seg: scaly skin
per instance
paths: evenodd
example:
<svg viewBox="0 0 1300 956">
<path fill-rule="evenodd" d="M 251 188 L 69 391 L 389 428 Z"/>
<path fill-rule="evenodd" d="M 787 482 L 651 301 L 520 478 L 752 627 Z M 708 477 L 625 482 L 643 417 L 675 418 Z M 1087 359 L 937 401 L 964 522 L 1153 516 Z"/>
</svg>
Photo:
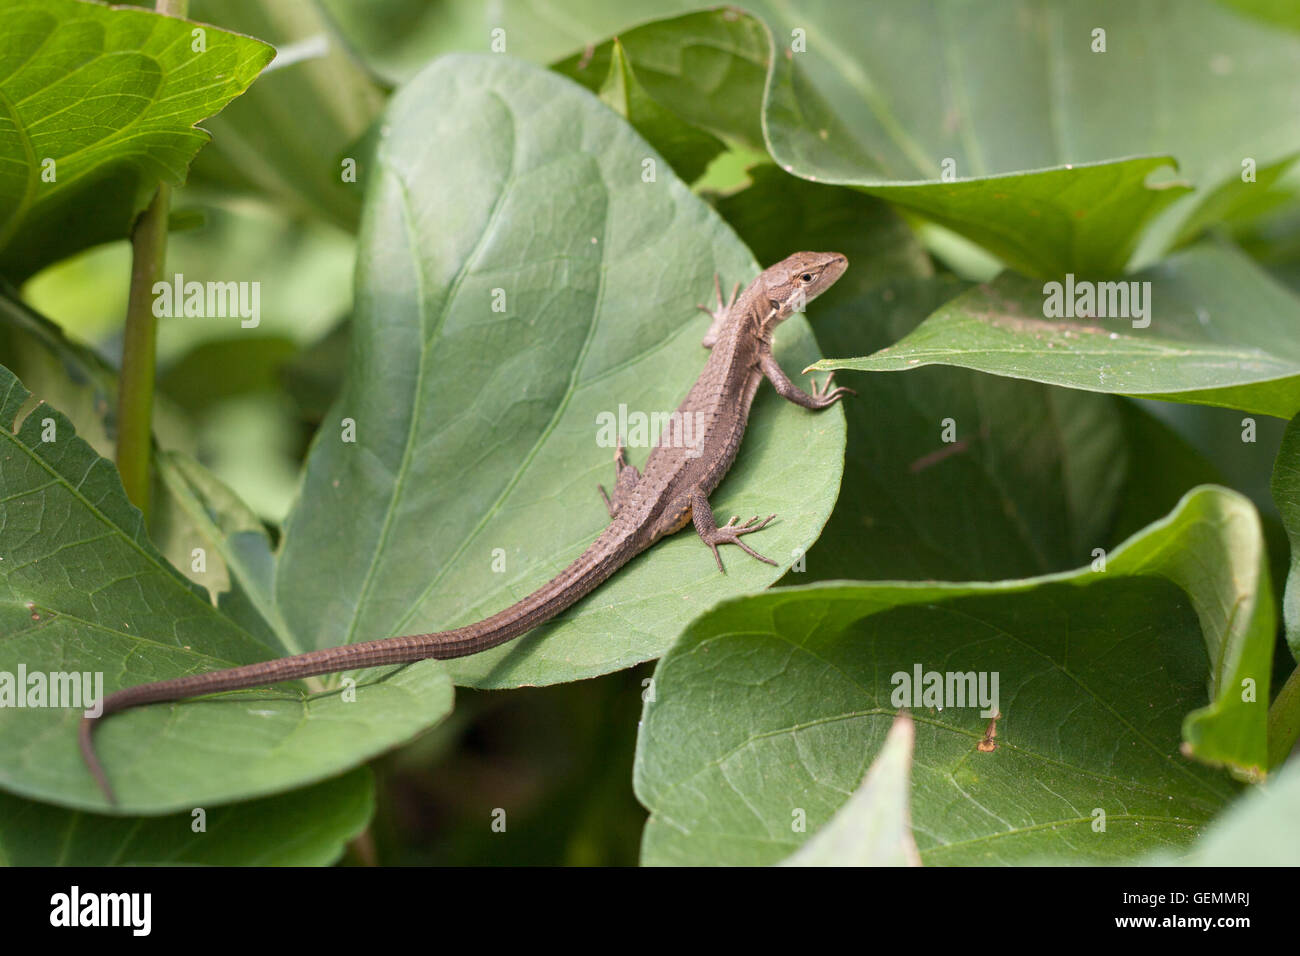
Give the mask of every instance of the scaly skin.
<svg viewBox="0 0 1300 956">
<path fill-rule="evenodd" d="M 733 544 L 759 560 L 775 565 L 740 539 L 763 528 L 774 516 L 718 526 L 707 498 L 727 473 L 739 449 L 754 396 L 765 376 L 786 399 L 813 410 L 827 407 L 852 390 L 825 385 L 806 394 L 787 378 L 772 355 L 772 337 L 776 326 L 835 282 L 847 267 L 847 258 L 836 253 L 799 252 L 764 271 L 737 297 L 724 305 L 719 287 L 717 309 L 702 308 L 715 318 L 702 344 L 712 349 L 704 369 L 648 457 L 643 474 L 626 463 L 621 446 L 616 453 L 616 483 L 611 496 L 601 488 L 612 522 L 570 566 L 534 593 L 487 619 L 448 631 L 391 638 L 314 651 L 285 658 L 130 687 L 106 696 L 100 718 L 83 717 L 78 738 L 88 767 L 111 804 L 116 801 L 93 747 L 93 732 L 102 718 L 135 706 L 259 686 L 369 666 L 468 656 L 510 641 L 564 611 L 601 584 L 636 555 L 692 521 L 723 571 L 718 545 Z"/>
</svg>

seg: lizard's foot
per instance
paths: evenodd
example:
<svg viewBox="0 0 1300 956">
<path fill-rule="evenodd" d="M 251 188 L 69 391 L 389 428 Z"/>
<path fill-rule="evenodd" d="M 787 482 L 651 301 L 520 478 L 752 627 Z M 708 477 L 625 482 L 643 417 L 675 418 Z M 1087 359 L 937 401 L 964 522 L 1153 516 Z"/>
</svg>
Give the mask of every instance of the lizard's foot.
<svg viewBox="0 0 1300 956">
<path fill-rule="evenodd" d="M 711 347 L 716 343 L 717 337 L 736 299 L 740 285 L 739 281 L 734 285 L 729 300 L 724 304 L 721 291 L 720 278 L 715 272 L 715 283 L 716 307 L 712 309 L 705 305 L 698 303 L 697 308 L 711 316 L 713 321 L 702 342 L 705 347 Z"/>
<path fill-rule="evenodd" d="M 814 408 L 824 408 L 833 404 L 845 395 L 857 395 L 856 391 L 847 387 L 837 387 L 832 390 L 831 385 L 835 373 L 831 372 L 820 387 L 814 377 L 810 377 L 812 384 L 811 395 L 815 403 Z"/>
<path fill-rule="evenodd" d="M 639 470 L 627 462 L 623 443 L 620 437 L 616 450 L 615 458 L 616 474 L 616 484 L 612 495 L 607 492 L 603 485 L 598 484 L 598 489 L 610 516 L 614 517 L 633 490 L 641 477 Z"/>
<path fill-rule="evenodd" d="M 758 516 L 753 517 L 743 524 L 737 524 L 739 517 L 734 515 L 725 525 L 713 529 L 704 539 L 713 552 L 720 571 L 725 572 L 718 550 L 719 544 L 734 544 L 753 557 L 768 564 L 775 566 L 776 562 L 756 552 L 741 540 L 741 536 L 761 530 L 775 517 L 775 513 L 760 522 Z"/>
</svg>

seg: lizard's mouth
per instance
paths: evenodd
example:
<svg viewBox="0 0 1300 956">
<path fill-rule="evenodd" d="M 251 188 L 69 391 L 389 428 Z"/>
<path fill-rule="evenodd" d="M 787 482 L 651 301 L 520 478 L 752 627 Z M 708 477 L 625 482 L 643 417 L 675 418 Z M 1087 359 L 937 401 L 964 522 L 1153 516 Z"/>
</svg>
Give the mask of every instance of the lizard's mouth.
<svg viewBox="0 0 1300 956">
<path fill-rule="evenodd" d="M 848 267 L 848 261 L 846 255 L 835 253 L 828 253 L 828 260 L 821 273 L 817 286 L 816 293 L 820 294 L 832 285 L 841 277 Z"/>
</svg>

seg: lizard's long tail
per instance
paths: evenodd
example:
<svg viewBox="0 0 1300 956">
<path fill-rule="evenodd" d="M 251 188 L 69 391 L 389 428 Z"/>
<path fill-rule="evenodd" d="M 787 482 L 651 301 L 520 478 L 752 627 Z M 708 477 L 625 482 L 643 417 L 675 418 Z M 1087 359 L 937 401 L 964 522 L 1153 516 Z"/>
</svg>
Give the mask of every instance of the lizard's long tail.
<svg viewBox="0 0 1300 956">
<path fill-rule="evenodd" d="M 110 804 L 116 805 L 115 795 L 94 749 L 93 735 L 103 718 L 133 707 L 226 691 L 245 689 L 347 670 L 432 659 L 450 659 L 475 654 L 510 641 L 563 611 L 605 581 L 636 552 L 617 539 L 624 536 L 611 527 L 564 571 L 534 593 L 493 616 L 476 623 L 448 631 L 396 637 L 308 652 L 294 656 L 125 688 L 105 696 L 98 717 L 83 716 L 79 729 L 79 743 L 84 761 Z"/>
</svg>

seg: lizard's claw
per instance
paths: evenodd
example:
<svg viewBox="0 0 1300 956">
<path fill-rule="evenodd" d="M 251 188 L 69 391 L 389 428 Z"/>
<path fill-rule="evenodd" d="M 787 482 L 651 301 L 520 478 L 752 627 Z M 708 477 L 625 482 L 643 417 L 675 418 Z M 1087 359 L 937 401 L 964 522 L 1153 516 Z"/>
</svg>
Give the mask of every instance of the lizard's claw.
<svg viewBox="0 0 1300 956">
<path fill-rule="evenodd" d="M 758 516 L 754 516 L 743 524 L 738 524 L 740 516 L 734 516 L 724 525 L 717 528 L 707 542 L 712 550 L 720 571 L 725 572 L 718 550 L 719 544 L 734 544 L 751 556 L 775 567 L 778 563 L 758 553 L 740 540 L 741 536 L 761 530 L 776 517 L 774 513 L 760 522 Z"/>
<path fill-rule="evenodd" d="M 857 395 L 856 391 L 850 388 L 841 386 L 831 389 L 831 385 L 835 373 L 832 371 L 820 386 L 815 378 L 811 376 L 812 388 L 811 396 L 818 401 L 818 407 L 827 407 L 846 395 Z"/>
</svg>

